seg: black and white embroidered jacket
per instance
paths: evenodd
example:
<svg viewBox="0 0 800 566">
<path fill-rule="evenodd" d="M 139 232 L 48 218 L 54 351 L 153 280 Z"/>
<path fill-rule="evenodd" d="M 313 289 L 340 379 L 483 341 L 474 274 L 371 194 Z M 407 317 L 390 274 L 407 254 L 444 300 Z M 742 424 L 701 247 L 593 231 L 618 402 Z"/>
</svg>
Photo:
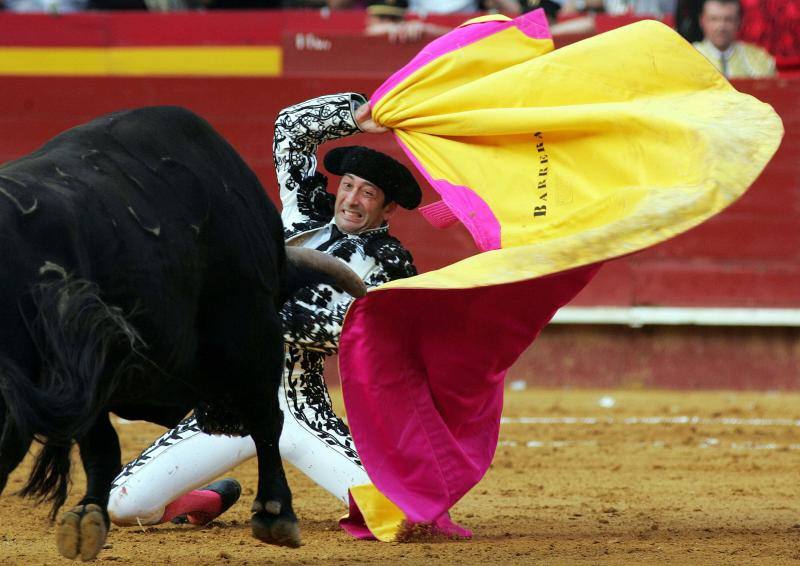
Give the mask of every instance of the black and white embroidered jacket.
<svg viewBox="0 0 800 566">
<path fill-rule="evenodd" d="M 353 92 L 316 98 L 284 109 L 279 115 L 275 125 L 274 157 L 283 208 L 282 215 L 287 243 L 315 247 L 328 240 L 331 231 L 335 197 L 327 191 L 327 179 L 317 171 L 316 151 L 322 143 L 359 132 L 352 112 L 366 100 Z M 294 419 L 302 423 L 330 448 L 361 465 L 347 427 L 334 413 L 323 375 L 325 356 L 336 352 L 344 316 L 353 297 L 326 285 L 302 288 L 285 304 L 280 313 L 284 328 L 286 351 L 281 394 Z M 324 251 L 344 261 L 372 288 L 390 280 L 416 275 L 412 258 L 398 240 L 388 234 L 388 225 L 362 233 L 346 235 L 332 244 Z M 239 435 L 249 434 L 223 401 L 213 407 L 202 405 L 195 412 L 196 418 L 190 417 L 159 439 L 138 458 L 127 465 L 114 482 L 117 487 L 139 467 L 182 438 L 200 432 Z"/>
<path fill-rule="evenodd" d="M 323 96 L 281 110 L 276 122 L 273 153 L 283 207 L 282 216 L 287 243 L 315 248 L 328 241 L 332 232 L 335 196 L 327 192 L 327 178 L 317 171 L 316 151 L 321 143 L 360 132 L 352 113 L 366 100 L 355 92 Z M 285 304 L 280 313 L 283 324 L 286 344 L 285 366 L 281 394 L 293 418 L 303 423 L 333 450 L 361 465 L 347 426 L 334 413 L 323 375 L 325 355 L 337 352 L 344 315 L 353 298 L 328 285 L 302 288 Z M 370 288 L 394 279 L 414 276 L 416 272 L 411 255 L 398 240 L 388 234 L 388 224 L 362 233 L 345 235 L 323 250 L 348 264 Z"/>
<path fill-rule="evenodd" d="M 367 101 L 355 92 L 323 96 L 289 107 L 280 112 L 276 121 L 273 153 L 283 209 L 282 214 L 286 241 L 290 244 L 317 247 L 328 239 L 333 222 L 335 196 L 327 191 L 327 178 L 317 171 L 316 151 L 322 143 L 359 132 L 353 113 L 357 107 Z M 327 354 L 336 353 L 343 318 L 352 298 L 327 284 L 303 289 L 284 305 L 281 315 L 284 325 L 284 338 L 290 347 Z M 389 235 L 387 224 L 358 234 L 348 234 L 336 241 L 325 251 L 347 263 L 370 287 L 395 279 L 416 275 L 411 255 L 396 238 Z"/>
</svg>

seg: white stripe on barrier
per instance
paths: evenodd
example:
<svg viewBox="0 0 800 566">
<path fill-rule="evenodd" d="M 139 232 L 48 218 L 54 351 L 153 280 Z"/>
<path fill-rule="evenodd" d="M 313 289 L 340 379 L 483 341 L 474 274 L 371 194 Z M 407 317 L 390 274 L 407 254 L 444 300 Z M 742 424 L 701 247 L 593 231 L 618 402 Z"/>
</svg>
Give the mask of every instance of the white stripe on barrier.
<svg viewBox="0 0 800 566">
<path fill-rule="evenodd" d="M 790 444 L 737 442 L 723 443 L 713 437 L 701 441 L 693 447 L 702 449 L 725 448 L 736 450 L 800 450 L 800 444 L 794 443 Z M 548 441 L 530 440 L 526 441 L 500 440 L 497 447 L 526 448 L 557 448 L 580 447 L 596 447 L 601 444 L 596 440 L 584 441 Z M 641 447 L 662 448 L 670 446 L 670 443 L 662 440 L 656 440 L 651 442 L 626 443 L 626 445 L 634 444 Z"/>
<path fill-rule="evenodd" d="M 691 325 L 714 326 L 755 326 L 800 327 L 800 309 L 784 308 L 735 308 L 689 307 L 564 307 L 557 312 L 551 322 L 559 324 L 617 324 L 637 328 L 647 325 Z"/>
<path fill-rule="evenodd" d="M 755 426 L 783 426 L 800 427 L 800 419 L 732 418 L 708 418 L 696 416 L 675 416 L 669 417 L 663 416 L 625 417 L 616 418 L 611 416 L 601 417 L 501 417 L 500 424 L 547 425 L 551 424 L 570 425 L 621 424 L 628 425 L 658 425 L 663 424 L 698 425 Z"/>
</svg>

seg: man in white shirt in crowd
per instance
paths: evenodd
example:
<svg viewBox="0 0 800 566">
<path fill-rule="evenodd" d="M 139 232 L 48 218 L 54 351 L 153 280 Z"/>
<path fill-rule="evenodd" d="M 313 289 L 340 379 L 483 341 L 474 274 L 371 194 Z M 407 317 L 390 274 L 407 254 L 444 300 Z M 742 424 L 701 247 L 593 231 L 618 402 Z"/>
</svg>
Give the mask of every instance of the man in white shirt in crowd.
<svg viewBox="0 0 800 566">
<path fill-rule="evenodd" d="M 703 41 L 692 44 L 701 53 L 727 78 L 762 78 L 774 76 L 776 71 L 774 58 L 765 50 L 757 46 L 736 40 L 742 17 L 742 9 L 739 0 L 705 0 L 700 17 L 700 26 L 704 35 Z"/>
</svg>

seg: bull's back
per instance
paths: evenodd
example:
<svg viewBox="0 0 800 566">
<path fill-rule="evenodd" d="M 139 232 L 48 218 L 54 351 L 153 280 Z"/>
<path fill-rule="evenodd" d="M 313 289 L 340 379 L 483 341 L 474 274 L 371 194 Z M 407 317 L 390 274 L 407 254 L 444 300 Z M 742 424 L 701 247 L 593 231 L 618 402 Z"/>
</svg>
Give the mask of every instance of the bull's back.
<svg viewBox="0 0 800 566">
<path fill-rule="evenodd" d="M 42 270 L 47 265 L 98 284 L 105 301 L 135 314 L 133 321 L 163 359 L 190 359 L 197 343 L 193 334 L 203 298 L 222 295 L 230 277 L 252 282 L 255 290 L 267 299 L 278 292 L 279 280 L 263 275 L 283 270 L 280 217 L 251 170 L 234 150 L 207 122 L 185 109 L 174 107 L 152 107 L 114 113 L 64 132 L 33 153 L 0 168 L 0 247 L 0 273 L 3 277 L 0 315 L 12 312 L 21 296 L 44 276 L 54 276 Z"/>
</svg>

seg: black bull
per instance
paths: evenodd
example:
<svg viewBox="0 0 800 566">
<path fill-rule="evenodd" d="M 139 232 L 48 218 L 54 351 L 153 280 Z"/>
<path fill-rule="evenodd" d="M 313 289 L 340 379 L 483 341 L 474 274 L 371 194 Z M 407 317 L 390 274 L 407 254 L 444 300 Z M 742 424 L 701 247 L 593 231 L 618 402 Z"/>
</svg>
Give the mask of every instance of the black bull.
<svg viewBox="0 0 800 566">
<path fill-rule="evenodd" d="M 71 444 L 77 442 L 87 478 L 86 495 L 75 508 L 60 516 L 56 530 L 59 552 L 70 558 L 92 559 L 102 547 L 108 526 L 107 503 L 110 484 L 120 468 L 120 445 L 107 413 L 173 426 L 194 406 L 218 409 L 214 414 L 233 415 L 256 443 L 260 478 L 251 523 L 255 536 L 269 543 L 298 546 L 299 532 L 277 446 L 283 420 L 276 397 L 284 358 L 279 306 L 298 285 L 328 280 L 313 268 L 287 261 L 280 218 L 256 177 L 231 146 L 200 117 L 177 107 L 152 107 L 108 115 L 60 134 L 34 153 L 0 167 L 0 391 L 5 402 L 0 404 L 0 492 L 36 437 L 44 444 L 22 494 L 53 500 L 53 517 L 66 498 Z"/>
</svg>

